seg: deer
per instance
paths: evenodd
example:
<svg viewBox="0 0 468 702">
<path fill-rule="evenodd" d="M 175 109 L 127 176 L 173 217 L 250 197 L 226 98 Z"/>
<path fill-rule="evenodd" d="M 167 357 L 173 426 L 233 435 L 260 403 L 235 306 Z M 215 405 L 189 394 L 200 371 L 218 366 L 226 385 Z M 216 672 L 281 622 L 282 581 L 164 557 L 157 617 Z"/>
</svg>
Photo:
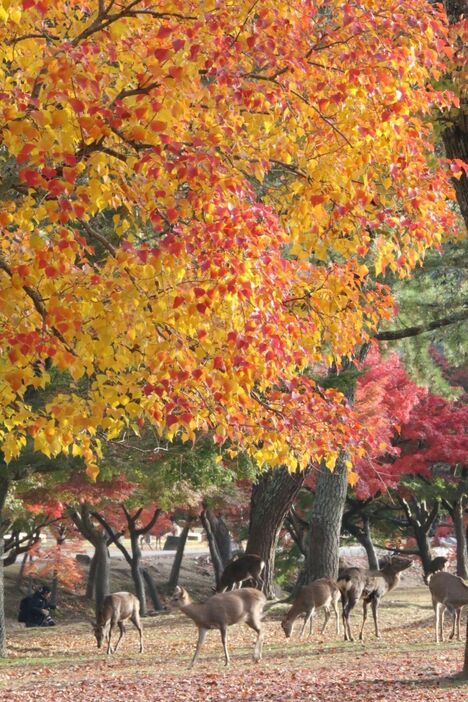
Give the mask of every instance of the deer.
<svg viewBox="0 0 468 702">
<path fill-rule="evenodd" d="M 321 578 L 302 588 L 296 597 L 291 607 L 282 620 L 281 625 L 288 640 L 291 635 L 295 621 L 301 614 L 305 615 L 300 637 L 302 638 L 307 622 L 310 621 L 309 637 L 312 633 L 312 629 L 313 617 L 316 610 L 323 607 L 325 611 L 325 618 L 321 633 L 323 634 L 328 624 L 331 614 L 329 609 L 333 608 L 336 618 L 336 631 L 338 636 L 340 632 L 338 606 L 338 602 L 341 596 L 341 593 L 336 582 L 329 578 Z"/>
<path fill-rule="evenodd" d="M 262 657 L 263 635 L 261 623 L 261 617 L 266 601 L 266 597 L 260 590 L 253 588 L 245 588 L 234 591 L 219 593 L 211 596 L 203 603 L 197 603 L 193 602 L 187 590 L 177 585 L 170 603 L 174 608 L 178 608 L 187 616 L 193 620 L 198 628 L 198 640 L 195 652 L 191 661 L 190 669 L 194 666 L 206 637 L 208 630 L 215 629 L 220 630 L 225 656 L 225 665 L 229 666 L 230 660 L 227 645 L 227 627 L 239 623 L 245 623 L 257 633 L 257 636 L 253 658 L 257 663 Z"/>
<path fill-rule="evenodd" d="M 460 640 L 460 624 L 461 612 L 464 605 L 468 605 L 468 587 L 465 583 L 462 578 L 447 572 L 440 571 L 430 576 L 428 580 L 429 587 L 435 612 L 435 643 L 444 642 L 443 624 L 445 609 L 451 611 L 454 615 L 453 627 L 449 638 L 453 639 L 456 631 L 457 640 Z"/>
<path fill-rule="evenodd" d="M 434 574 L 441 571 L 446 571 L 448 566 L 448 558 L 441 556 L 439 556 L 432 559 L 429 564 L 427 572 L 423 579 L 426 585 L 428 585 L 430 577 Z"/>
<path fill-rule="evenodd" d="M 97 614 L 96 622 L 93 626 L 98 648 L 101 648 L 103 642 L 107 641 L 107 654 L 109 655 L 116 651 L 125 632 L 124 623 L 130 619 L 139 632 L 139 652 L 143 653 L 143 633 L 140 618 L 140 603 L 137 597 L 131 593 L 127 592 L 116 592 L 105 597 L 102 606 Z M 111 639 L 113 630 L 116 625 L 119 627 L 120 635 L 114 650 L 111 644 Z"/>
<path fill-rule="evenodd" d="M 236 587 L 241 588 L 244 581 L 252 579 L 259 590 L 263 589 L 263 580 L 261 576 L 266 564 L 257 554 L 244 554 L 229 562 L 223 572 L 218 585 L 216 591 L 220 593 L 229 590 L 234 590 Z"/>
<path fill-rule="evenodd" d="M 384 595 L 395 588 L 400 582 L 401 572 L 412 565 L 412 560 L 396 557 L 392 557 L 382 565 L 380 570 L 374 571 L 358 567 L 347 568 L 340 572 L 338 579 L 338 583 L 341 593 L 343 608 L 344 641 L 354 641 L 349 620 L 350 613 L 361 597 L 363 601 L 363 618 L 359 638 L 362 642 L 365 623 L 367 618 L 368 605 L 371 604 L 375 628 L 375 637 L 380 639 L 380 634 L 378 618 L 378 610 L 380 601 Z"/>
</svg>

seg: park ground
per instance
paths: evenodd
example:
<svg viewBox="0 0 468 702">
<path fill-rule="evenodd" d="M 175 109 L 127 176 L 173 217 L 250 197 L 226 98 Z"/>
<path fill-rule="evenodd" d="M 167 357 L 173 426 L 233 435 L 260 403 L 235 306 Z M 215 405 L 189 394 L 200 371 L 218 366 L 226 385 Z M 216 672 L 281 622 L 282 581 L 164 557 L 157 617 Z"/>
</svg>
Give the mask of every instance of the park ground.
<svg viewBox="0 0 468 702">
<path fill-rule="evenodd" d="M 278 605 L 266 614 L 264 658 L 258 665 L 251 661 L 255 635 L 244 625 L 229 629 L 231 667 L 224 668 L 219 632 L 210 632 L 196 669 L 188 670 L 196 638 L 196 627 L 180 612 L 155 614 L 144 619 L 145 653 L 138 654 L 137 634 L 130 625 L 119 652 L 110 658 L 97 649 L 91 627 L 92 611 L 81 597 L 62 597 L 57 627 L 49 629 L 25 629 L 14 621 L 13 610 L 20 595 L 14 585 L 14 569 L 7 569 L 7 604 L 10 608 L 9 635 L 9 658 L 0 663 L 0 700 L 12 702 L 101 702 L 153 700 L 159 702 L 261 702 L 265 701 L 288 702 L 299 700 L 306 702 L 467 702 L 468 684 L 452 678 L 462 667 L 464 642 L 434 643 L 433 616 L 428 590 L 413 577 L 386 598 L 381 607 L 382 640 L 376 641 L 369 620 L 365 642 L 346 643 L 335 636 L 333 619 L 323 637 L 317 632 L 323 615 L 319 613 L 312 638 L 300 640 L 296 630 L 288 644 L 280 626 L 280 618 L 288 605 Z M 194 558 L 186 558 L 181 575 L 181 583 L 192 589 L 195 597 L 207 596 L 212 583 L 209 567 Z M 112 590 L 131 588 L 124 564 L 114 562 Z M 169 563 L 162 559 L 154 564 L 155 573 L 164 581 Z M 356 632 L 360 621 L 360 608 L 355 610 L 352 620 Z"/>
</svg>

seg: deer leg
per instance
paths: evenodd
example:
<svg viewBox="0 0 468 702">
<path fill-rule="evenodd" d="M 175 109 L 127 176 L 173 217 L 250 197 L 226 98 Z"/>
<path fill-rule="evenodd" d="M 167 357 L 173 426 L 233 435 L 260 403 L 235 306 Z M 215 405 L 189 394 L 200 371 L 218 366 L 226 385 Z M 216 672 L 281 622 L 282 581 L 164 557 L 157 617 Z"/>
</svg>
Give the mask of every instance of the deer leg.
<svg viewBox="0 0 468 702">
<path fill-rule="evenodd" d="M 314 613 L 314 607 L 312 607 L 305 615 L 303 624 L 300 635 L 300 639 L 303 636 L 307 623 L 310 622 L 310 627 L 309 636 L 311 635 L 312 631 L 312 620 Z"/>
<path fill-rule="evenodd" d="M 109 626 L 107 638 L 108 642 L 107 653 L 109 655 L 113 653 L 113 650 L 111 644 L 112 633 L 114 626 L 115 622 L 111 621 L 109 624 Z"/>
<path fill-rule="evenodd" d="M 368 602 L 365 600 L 363 600 L 363 616 L 361 630 L 359 636 L 359 640 L 363 641 L 363 636 L 364 628 L 367 617 Z"/>
<path fill-rule="evenodd" d="M 223 645 L 225 656 L 225 666 L 228 666 L 230 661 L 227 645 L 227 627 L 225 626 L 220 629 L 220 631 Z"/>
<path fill-rule="evenodd" d="M 350 614 L 353 604 L 348 596 L 347 598 L 343 600 L 343 615 L 344 637 L 344 641 L 354 641 L 354 637 L 352 635 L 349 618 Z"/>
<path fill-rule="evenodd" d="M 120 642 L 123 637 L 125 633 L 125 627 L 123 622 L 119 620 L 118 625 L 120 631 L 120 635 L 117 641 L 117 643 L 114 649 L 114 652 L 116 652 L 119 646 Z"/>
<path fill-rule="evenodd" d="M 336 622 L 336 633 L 338 637 L 340 634 L 340 624 L 339 622 L 340 620 L 338 608 L 336 599 L 332 601 L 332 606 L 334 610 Z"/>
<path fill-rule="evenodd" d="M 262 657 L 263 638 L 264 636 L 259 615 L 253 615 L 246 620 L 246 624 L 251 628 L 257 633 L 257 637 L 253 657 L 255 662 L 258 662 Z"/>
<path fill-rule="evenodd" d="M 444 642 L 444 627 L 445 609 L 446 609 L 444 605 L 441 605 L 440 612 L 440 617 L 439 621 L 440 627 L 440 638 L 441 642 Z"/>
<path fill-rule="evenodd" d="M 207 632 L 207 629 L 201 628 L 200 626 L 198 634 L 198 639 L 196 649 L 190 665 L 191 669 L 194 665 L 197 659 L 202 646 L 205 640 Z"/>
<path fill-rule="evenodd" d="M 456 635 L 457 641 L 461 641 L 460 632 L 460 624 L 462 609 L 461 607 L 456 610 Z"/>
<path fill-rule="evenodd" d="M 375 634 L 376 638 L 380 638 L 379 624 L 378 619 L 378 615 L 379 599 L 375 598 L 373 598 L 371 602 L 373 616 L 375 628 Z"/>
<path fill-rule="evenodd" d="M 330 608 L 329 607 L 325 607 L 325 616 L 323 625 L 321 631 L 321 635 L 323 635 L 326 629 L 331 616 Z"/>
<path fill-rule="evenodd" d="M 141 623 L 138 616 L 132 616 L 131 619 L 132 622 L 137 629 L 139 633 L 139 646 L 140 644 L 139 652 L 142 653 L 143 651 L 143 632 L 142 628 Z"/>
<path fill-rule="evenodd" d="M 441 603 L 437 602 L 435 604 L 435 637 L 436 643 L 439 643 L 440 639 L 440 627 L 441 613 L 441 609 L 443 606 Z"/>
</svg>

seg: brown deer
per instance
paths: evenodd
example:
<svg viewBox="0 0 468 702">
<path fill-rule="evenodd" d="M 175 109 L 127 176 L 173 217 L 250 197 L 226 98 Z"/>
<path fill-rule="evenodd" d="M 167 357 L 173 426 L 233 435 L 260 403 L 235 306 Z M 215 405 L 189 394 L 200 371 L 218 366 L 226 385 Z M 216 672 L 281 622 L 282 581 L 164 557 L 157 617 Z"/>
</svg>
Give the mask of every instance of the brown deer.
<svg viewBox="0 0 468 702">
<path fill-rule="evenodd" d="M 456 631 L 457 636 L 457 640 L 460 640 L 460 624 L 461 612 L 464 605 L 468 605 L 468 587 L 463 580 L 464 579 L 446 572 L 441 571 L 434 574 L 430 577 L 428 582 L 436 617 L 435 621 L 436 635 L 436 644 L 440 641 L 444 641 L 443 624 L 445 609 L 447 609 L 454 614 L 454 619 L 452 631 L 449 638 L 453 639 Z"/>
<path fill-rule="evenodd" d="M 98 648 L 101 648 L 103 642 L 107 641 L 107 655 L 116 652 L 125 631 L 124 623 L 130 619 L 138 630 L 140 645 L 139 652 L 143 653 L 143 634 L 140 619 L 140 604 L 138 598 L 129 592 L 118 592 L 107 596 L 104 599 L 102 607 L 98 613 L 96 624 L 93 626 Z M 119 627 L 120 635 L 114 650 L 111 644 L 111 639 L 113 630 L 116 625 Z"/>
<path fill-rule="evenodd" d="M 253 657 L 255 661 L 259 661 L 262 655 L 263 635 L 261 624 L 261 617 L 266 600 L 265 595 L 259 590 L 252 588 L 246 588 L 230 592 L 226 592 L 213 595 L 205 603 L 194 603 L 185 589 L 177 586 L 171 601 L 171 605 L 178 608 L 186 615 L 194 621 L 198 628 L 198 640 L 195 652 L 191 662 L 190 669 L 195 664 L 204 641 L 208 630 L 215 629 L 220 630 L 225 656 L 225 666 L 229 664 L 230 659 L 227 647 L 227 627 L 239 623 L 245 623 L 257 633 L 256 643 Z"/>
<path fill-rule="evenodd" d="M 412 560 L 397 557 L 392 557 L 382 565 L 380 570 L 373 571 L 358 567 L 347 568 L 340 572 L 338 579 L 338 585 L 341 591 L 343 609 L 344 641 L 354 641 L 349 620 L 350 612 L 362 596 L 363 602 L 363 619 L 359 639 L 363 640 L 364 627 L 367 617 L 368 604 L 371 604 L 375 628 L 375 637 L 380 638 L 378 618 L 378 610 L 380 601 L 385 594 L 396 587 L 400 580 L 401 572 L 412 565 Z"/>
<path fill-rule="evenodd" d="M 321 633 L 323 634 L 328 624 L 331 614 L 329 609 L 333 608 L 336 618 L 336 629 L 338 636 L 340 632 L 339 621 L 338 604 L 341 594 L 336 581 L 328 578 L 321 578 L 302 588 L 296 597 L 291 608 L 284 616 L 281 625 L 287 638 L 291 637 L 292 630 L 296 619 L 302 614 L 304 614 L 304 623 L 301 630 L 300 636 L 302 637 L 308 621 L 310 621 L 309 637 L 312 633 L 312 627 L 313 617 L 316 610 L 323 607 L 325 611 L 325 618 Z"/>
<path fill-rule="evenodd" d="M 259 590 L 263 589 L 263 580 L 261 576 L 266 564 L 258 555 L 252 554 L 244 554 L 229 562 L 223 572 L 216 590 L 218 592 L 223 592 L 227 590 L 234 590 L 236 587 L 241 588 L 243 582 L 252 579 Z"/>
</svg>

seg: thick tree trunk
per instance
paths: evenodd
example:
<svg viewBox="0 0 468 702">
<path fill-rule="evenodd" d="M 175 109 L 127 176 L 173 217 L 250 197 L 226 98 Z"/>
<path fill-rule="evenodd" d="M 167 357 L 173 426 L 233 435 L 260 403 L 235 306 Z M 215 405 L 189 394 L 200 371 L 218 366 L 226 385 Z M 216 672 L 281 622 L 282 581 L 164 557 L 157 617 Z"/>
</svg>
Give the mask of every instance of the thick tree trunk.
<svg viewBox="0 0 468 702">
<path fill-rule="evenodd" d="M 413 524 L 413 530 L 418 547 L 419 553 L 421 559 L 424 575 L 427 575 L 429 571 L 429 566 L 433 556 L 427 531 L 422 527 Z"/>
<path fill-rule="evenodd" d="M 450 122 L 449 126 L 442 132 L 442 136 L 447 157 L 451 159 L 459 159 L 468 163 L 468 101 L 467 96 L 462 94 L 460 102 L 460 107 L 457 111 L 454 118 L 450 120 L 450 114 L 444 115 Z M 468 176 L 463 172 L 460 178 L 453 178 L 452 182 L 457 198 L 458 203 L 467 228 L 468 229 Z M 463 13 L 466 18 L 468 15 L 467 0 L 444 0 L 444 5 L 450 24 L 458 23 Z M 460 67 L 460 74 L 458 80 L 461 80 L 462 73 Z M 456 83 L 457 77 L 453 74 L 453 78 Z"/>
<path fill-rule="evenodd" d="M 178 584 L 179 576 L 186 543 L 189 531 L 191 526 L 191 522 L 187 521 L 179 537 L 179 540 L 170 575 L 168 585 L 172 591 Z"/>
<path fill-rule="evenodd" d="M 206 533 L 210 552 L 211 559 L 214 571 L 216 586 L 219 584 L 224 568 L 222 560 L 218 549 L 218 545 L 213 532 L 211 523 L 206 514 L 206 510 L 203 510 L 200 516 L 201 521 Z"/>
<path fill-rule="evenodd" d="M 88 599 L 93 599 L 94 597 L 95 580 L 97 563 L 96 550 L 93 555 L 89 564 L 89 568 L 88 572 L 85 596 Z"/>
<path fill-rule="evenodd" d="M 283 522 L 293 503 L 306 477 L 306 472 L 289 473 L 286 468 L 278 468 L 273 470 L 262 473 L 252 488 L 249 535 L 246 552 L 260 556 L 265 561 L 264 582 L 264 591 L 268 598 L 275 596 L 273 583 L 276 547 Z"/>
<path fill-rule="evenodd" d="M 315 495 L 310 521 L 309 544 L 303 572 L 300 577 L 298 585 L 304 585 L 316 579 L 324 577 L 336 578 L 338 574 L 339 551 L 341 527 L 347 492 L 347 469 L 345 465 L 345 453 L 339 457 L 333 473 L 324 465 L 320 466 L 316 482 Z"/>
<path fill-rule="evenodd" d="M 103 532 L 101 539 L 95 545 L 96 550 L 95 554 L 96 558 L 95 585 L 95 607 L 96 613 L 100 611 L 105 597 L 109 593 L 110 585 L 110 560 L 106 536 Z"/>
<path fill-rule="evenodd" d="M 145 584 L 141 566 L 141 551 L 139 543 L 139 533 L 133 530 L 130 534 L 132 554 L 131 572 L 135 588 L 135 593 L 139 600 L 140 604 L 140 613 L 142 616 L 146 616 L 147 612 Z"/>
<path fill-rule="evenodd" d="M 231 537 L 227 526 L 222 516 L 216 516 L 212 509 L 206 509 L 204 512 L 206 517 L 210 524 L 212 532 L 216 545 L 218 554 L 222 564 L 223 570 L 232 558 Z"/>
<path fill-rule="evenodd" d="M 463 498 L 460 498 L 455 504 L 451 513 L 454 525 L 455 534 L 457 541 L 457 548 L 456 552 L 457 560 L 457 575 L 465 579 L 468 579 L 468 557 L 467 536 L 464 524 L 464 512 L 465 504 Z"/>
</svg>

